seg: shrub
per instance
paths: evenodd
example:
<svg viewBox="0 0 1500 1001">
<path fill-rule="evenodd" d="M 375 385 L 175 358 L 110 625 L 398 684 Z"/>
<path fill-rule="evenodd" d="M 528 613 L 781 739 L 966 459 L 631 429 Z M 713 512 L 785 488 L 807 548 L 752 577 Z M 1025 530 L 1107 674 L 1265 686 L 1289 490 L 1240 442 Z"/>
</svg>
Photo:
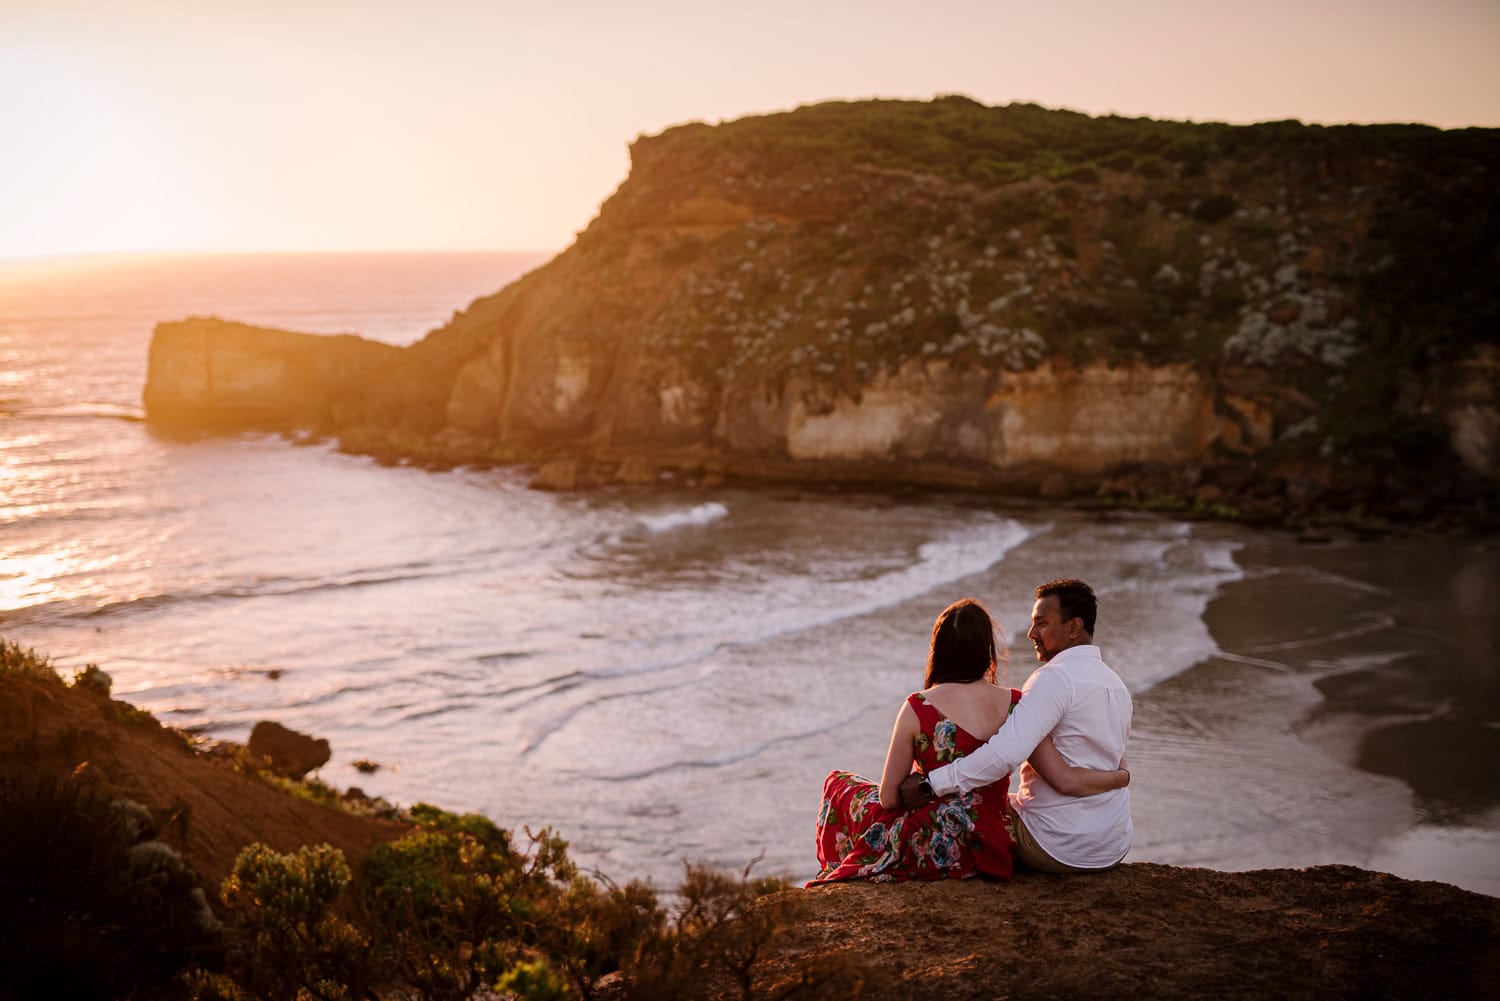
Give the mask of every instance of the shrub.
<svg viewBox="0 0 1500 1001">
<path fill-rule="evenodd" d="M 0 639 L 0 673 L 18 674 L 22 676 L 40 678 L 44 680 L 60 680 L 58 675 L 49 658 L 39 654 L 34 649 L 22 647 L 19 643 Z"/>
<path fill-rule="evenodd" d="M 708 975 L 727 974 L 746 1001 L 752 997 L 754 967 L 775 934 L 789 916 L 789 904 L 756 906 L 761 897 L 789 888 L 787 882 L 773 878 L 749 878 L 753 862 L 737 878 L 708 867 L 689 865 L 679 891 L 683 902 L 676 920 L 678 931 L 683 935 L 688 963 Z"/>
<path fill-rule="evenodd" d="M 376 976 L 368 939 L 347 921 L 332 913 L 331 907 L 350 882 L 351 873 L 340 851 L 327 845 L 304 847 L 294 854 L 281 854 L 258 842 L 243 849 L 230 876 L 223 882 L 220 893 L 231 910 L 232 945 L 229 962 L 236 982 L 253 997 L 274 1001 L 285 999 L 337 1001 L 368 996 Z"/>
<path fill-rule="evenodd" d="M 72 682 L 73 687 L 78 689 L 107 697 L 111 694 L 112 680 L 111 676 L 99 668 L 98 664 L 90 663 L 75 673 Z"/>
<path fill-rule="evenodd" d="M 594 997 L 601 980 L 618 970 L 629 994 L 645 997 L 664 997 L 662 973 L 671 968 L 665 957 L 669 944 L 666 916 L 650 886 L 634 882 L 622 887 L 605 886 L 585 876 L 576 874 L 534 925 L 540 949 L 570 987 L 585 1001 Z"/>
<path fill-rule="evenodd" d="M 846 962 L 814 960 L 801 966 L 794 984 L 778 985 L 773 996 L 760 981 L 760 966 L 778 937 L 803 914 L 798 897 L 782 893 L 790 885 L 778 878 L 751 878 L 754 861 L 737 875 L 698 865 L 686 865 L 684 879 L 677 890 L 679 902 L 672 924 L 653 947 L 644 951 L 626 981 L 625 995 L 631 999 L 671 1001 L 730 994 L 747 1001 L 760 996 L 849 998 L 858 996 L 864 981 L 864 972 Z"/>
<path fill-rule="evenodd" d="M 566 986 L 543 960 L 518 963 L 502 977 L 496 985 L 499 990 L 509 992 L 526 1001 L 565 1001 L 569 996 Z"/>
<path fill-rule="evenodd" d="M 560 882 L 577 875 L 566 855 L 566 843 L 545 829 L 532 837 L 529 852 L 516 852 L 509 833 L 478 814 L 455 814 L 421 803 L 410 812 L 422 829 L 376 849 L 366 860 L 359 896 L 379 950 L 386 955 L 391 975 L 421 998 L 463 1000 L 521 966 L 536 970 L 530 944 L 536 941 L 536 928 Z M 543 997 L 543 977 L 538 973 L 526 982 Z"/>
<path fill-rule="evenodd" d="M 108 797 L 82 768 L 66 774 L 42 766 L 16 767 L 14 761 L 0 772 L 0 925 L 0 996 L 119 999 L 153 996 L 165 991 L 187 965 L 211 958 L 217 945 L 219 927 L 196 880 L 174 850 L 158 840 L 151 814 L 137 803 Z"/>
</svg>

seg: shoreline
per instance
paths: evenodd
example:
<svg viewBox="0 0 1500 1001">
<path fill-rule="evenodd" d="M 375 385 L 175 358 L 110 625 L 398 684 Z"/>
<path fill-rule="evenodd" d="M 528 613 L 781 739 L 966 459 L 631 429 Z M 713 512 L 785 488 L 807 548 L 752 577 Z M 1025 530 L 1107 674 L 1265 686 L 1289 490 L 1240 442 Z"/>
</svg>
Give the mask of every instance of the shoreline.
<svg viewBox="0 0 1500 1001">
<path fill-rule="evenodd" d="M 532 489 L 563 492 L 653 487 L 787 487 L 827 493 L 866 492 L 901 497 L 924 495 L 968 495 L 1027 510 L 1057 506 L 1105 516 L 1114 511 L 1146 513 L 1187 521 L 1218 521 L 1287 532 L 1310 544 L 1328 543 L 1344 536 L 1363 541 L 1431 532 L 1489 538 L 1500 537 L 1500 511 L 1458 503 L 1381 507 L 1383 492 L 1362 473 L 1342 474 L 1328 466 L 1313 467 L 1300 460 L 1201 463 L 1181 468 L 1125 467 L 1089 477 L 1037 470 L 1032 474 L 978 473 L 968 466 L 894 467 L 887 463 L 845 462 L 819 465 L 815 474 L 797 460 L 760 458 L 695 450 L 690 454 L 649 452 L 602 455 L 514 454 L 497 458 L 437 441 L 380 442 L 361 435 L 301 430 L 280 432 L 294 446 L 328 443 L 342 453 L 368 457 L 383 465 L 407 465 L 435 472 L 509 467 L 528 471 Z"/>
<path fill-rule="evenodd" d="M 795 460 L 760 460 L 704 451 L 561 455 L 555 452 L 497 454 L 473 445 L 401 436 L 399 441 L 382 436 L 308 427 L 189 425 L 148 417 L 142 418 L 154 434 L 187 439 L 242 435 L 271 436 L 297 448 L 323 448 L 388 467 L 409 467 L 431 472 L 510 470 L 523 474 L 532 490 L 561 493 L 703 489 L 793 489 L 828 495 L 866 493 L 901 500 L 927 497 L 964 498 L 1005 511 L 1037 512 L 1059 507 L 1105 519 L 1116 513 L 1151 515 L 1187 522 L 1221 522 L 1283 533 L 1306 545 L 1410 538 L 1428 534 L 1500 541 L 1500 510 L 1440 507 L 1421 511 L 1370 511 L 1361 502 L 1346 508 L 1319 506 L 1325 495 L 1358 489 L 1328 469 L 1309 469 L 1300 462 L 1276 463 L 1203 463 L 1181 469 L 1126 468 L 1092 477 L 978 475 L 966 469 L 944 467 L 903 480 L 877 464 L 845 463 L 819 465 L 817 475 Z M 1217 478 L 1231 480 L 1226 486 L 1204 481 Z"/>
<path fill-rule="evenodd" d="M 1500 897 L 1500 866 L 1493 862 L 1466 872 L 1456 872 L 1452 854 L 1479 863 L 1500 847 L 1500 779 L 1485 765 L 1500 757 L 1500 687 L 1493 658 L 1498 630 L 1487 613 L 1500 601 L 1500 549 L 1463 547 L 1450 537 L 1391 539 L 1378 548 L 1348 541 L 1313 547 L 1271 537 L 1236 556 L 1248 573 L 1227 589 L 1274 590 L 1289 572 L 1311 577 L 1317 595 L 1301 597 L 1316 609 L 1288 609 L 1288 616 L 1304 615 L 1288 631 L 1303 631 L 1323 613 L 1349 617 L 1329 633 L 1262 644 L 1248 653 L 1287 672 L 1279 681 L 1305 692 L 1304 702 L 1288 701 L 1287 732 L 1310 750 L 1363 777 L 1363 793 L 1352 789 L 1349 796 L 1381 799 L 1402 814 L 1401 822 L 1369 846 L 1368 858 L 1401 875 L 1422 879 L 1441 871 L 1469 890 Z M 1203 618 L 1221 645 L 1238 646 L 1243 628 L 1231 594 L 1230 601 L 1211 603 Z M 1275 607 L 1275 596 L 1261 599 Z"/>
</svg>

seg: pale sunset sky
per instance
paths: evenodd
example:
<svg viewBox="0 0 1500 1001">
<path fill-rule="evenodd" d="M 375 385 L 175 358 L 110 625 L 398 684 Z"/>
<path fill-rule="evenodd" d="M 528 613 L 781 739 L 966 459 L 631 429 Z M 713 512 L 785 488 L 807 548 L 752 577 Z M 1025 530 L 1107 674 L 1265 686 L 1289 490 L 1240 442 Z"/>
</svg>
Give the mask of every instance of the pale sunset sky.
<svg viewBox="0 0 1500 1001">
<path fill-rule="evenodd" d="M 1192 0 L 1109 2 L 957 0 L 927 4 L 881 0 L 722 5 L 684 0 L 599 3 L 492 0 L 0 0 L 0 191 L 0 259 L 130 250 L 563 249 L 627 175 L 629 141 L 690 120 L 716 122 L 825 100 L 965 94 L 989 105 L 1025 101 L 1099 114 L 1239 122 L 1292 118 L 1321 123 L 1415 121 L 1447 127 L 1500 126 L 1500 2 L 1492 0 L 1272 0 L 1234 5 Z"/>
</svg>

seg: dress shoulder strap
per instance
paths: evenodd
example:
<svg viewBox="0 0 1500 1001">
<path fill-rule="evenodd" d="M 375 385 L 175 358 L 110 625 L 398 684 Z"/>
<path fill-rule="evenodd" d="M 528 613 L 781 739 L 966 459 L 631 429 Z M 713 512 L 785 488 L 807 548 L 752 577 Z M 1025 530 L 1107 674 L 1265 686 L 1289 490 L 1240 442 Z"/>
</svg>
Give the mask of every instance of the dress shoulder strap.
<svg viewBox="0 0 1500 1001">
<path fill-rule="evenodd" d="M 925 727 L 942 715 L 927 699 L 923 692 L 914 692 L 908 696 L 906 701 L 913 709 L 920 723 Z"/>
</svg>

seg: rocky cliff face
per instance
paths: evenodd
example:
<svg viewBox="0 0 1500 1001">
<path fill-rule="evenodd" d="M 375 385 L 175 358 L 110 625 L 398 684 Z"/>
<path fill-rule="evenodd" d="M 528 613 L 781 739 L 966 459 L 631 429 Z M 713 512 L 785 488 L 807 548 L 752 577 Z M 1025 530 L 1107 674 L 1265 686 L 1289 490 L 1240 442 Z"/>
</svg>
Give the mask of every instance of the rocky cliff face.
<svg viewBox="0 0 1500 1001">
<path fill-rule="evenodd" d="M 279 331 L 210 319 L 192 319 L 158 325 L 152 340 L 144 400 L 151 419 L 158 423 L 221 427 L 294 427 L 322 421 L 342 425 L 373 418 L 366 396 L 367 388 L 385 379 L 398 362 L 399 350 L 350 335 L 331 337 Z"/>
<path fill-rule="evenodd" d="M 821 106 L 718 126 L 686 125 L 634 143 L 632 173 L 576 243 L 552 262 L 469 309 L 400 357 L 368 358 L 356 393 L 342 362 L 292 362 L 280 339 L 255 348 L 227 325 L 162 326 L 146 400 L 153 419 L 185 415 L 184 398 L 233 420 L 294 419 L 341 435 L 348 447 L 442 461 L 548 461 L 554 483 L 654 477 L 659 470 L 982 487 L 1054 495 L 1103 495 L 1243 512 L 1492 513 L 1500 454 L 1494 274 L 1500 207 L 1489 180 L 1500 166 L 1500 139 L 1490 129 L 1448 133 L 1414 127 L 1306 128 L 1291 122 L 1240 128 L 1112 119 L 948 99 Z M 202 353 L 238 356 L 233 390 L 200 375 Z M 279 399 L 297 403 L 248 411 L 243 401 Z M 318 408 L 319 384 L 341 403 Z"/>
</svg>

